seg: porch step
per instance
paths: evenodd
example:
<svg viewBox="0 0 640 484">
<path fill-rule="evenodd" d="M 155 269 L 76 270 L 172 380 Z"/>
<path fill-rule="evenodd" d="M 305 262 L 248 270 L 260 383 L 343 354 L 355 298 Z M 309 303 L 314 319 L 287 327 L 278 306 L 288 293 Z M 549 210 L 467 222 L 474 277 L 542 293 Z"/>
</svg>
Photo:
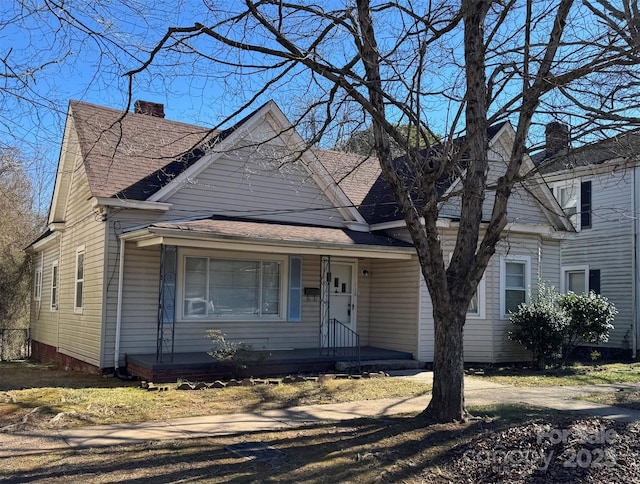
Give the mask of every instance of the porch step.
<svg viewBox="0 0 640 484">
<path fill-rule="evenodd" d="M 389 359 L 387 360 L 368 360 L 360 362 L 360 370 L 369 372 L 373 371 L 388 370 L 418 369 L 422 366 L 419 361 L 408 359 Z M 352 371 L 356 371 L 358 368 L 358 363 L 355 361 L 338 361 L 335 365 L 336 370 L 345 372 Z"/>
</svg>

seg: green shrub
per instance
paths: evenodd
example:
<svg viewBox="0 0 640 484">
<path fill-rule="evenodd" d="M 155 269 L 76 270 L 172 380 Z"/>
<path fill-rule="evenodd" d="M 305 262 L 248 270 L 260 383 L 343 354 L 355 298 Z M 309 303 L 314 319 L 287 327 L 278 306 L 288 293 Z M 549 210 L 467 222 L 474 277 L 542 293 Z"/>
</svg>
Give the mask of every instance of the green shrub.
<svg viewBox="0 0 640 484">
<path fill-rule="evenodd" d="M 532 353 L 534 361 L 539 369 L 544 369 L 546 365 L 560 357 L 566 329 L 568 323 L 565 312 L 559 307 L 558 300 L 559 295 L 554 291 L 553 287 L 540 283 L 538 287 L 538 295 L 534 302 L 527 304 L 520 304 L 516 312 L 511 314 L 511 322 L 515 328 L 508 333 L 510 339 L 521 344 Z"/>
<path fill-rule="evenodd" d="M 532 352 L 534 361 L 541 370 L 554 361 L 560 361 L 560 366 L 564 365 L 571 352 L 580 344 L 596 344 L 606 342 L 613 327 L 612 322 L 617 312 L 616 307 L 604 297 L 591 292 L 587 294 L 578 295 L 572 292 L 562 295 L 558 294 L 552 287 L 539 283 L 537 299 L 529 304 L 521 304 L 516 312 L 511 315 L 511 323 L 515 326 L 508 334 L 510 339 L 521 344 Z"/>
<path fill-rule="evenodd" d="M 565 338 L 563 344 L 563 365 L 573 349 L 582 344 L 598 344 L 608 341 L 609 331 L 613 329 L 612 323 L 618 311 L 613 304 L 604 297 L 593 292 L 580 295 L 570 292 L 560 297 L 558 303 L 567 316 L 568 324 L 565 330 Z"/>
</svg>

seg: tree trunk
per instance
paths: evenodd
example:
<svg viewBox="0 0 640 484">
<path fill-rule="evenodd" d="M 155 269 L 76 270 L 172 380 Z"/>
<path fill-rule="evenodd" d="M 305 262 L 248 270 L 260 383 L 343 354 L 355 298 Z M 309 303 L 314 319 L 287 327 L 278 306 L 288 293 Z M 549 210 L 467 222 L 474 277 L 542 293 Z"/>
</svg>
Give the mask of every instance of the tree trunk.
<svg viewBox="0 0 640 484">
<path fill-rule="evenodd" d="M 440 422 L 447 422 L 464 420 L 467 415 L 464 403 L 464 380 L 463 331 L 465 319 L 465 315 L 456 314 L 455 312 L 434 314 L 434 342 L 435 352 L 433 366 L 434 375 L 431 401 L 423 414 Z"/>
</svg>

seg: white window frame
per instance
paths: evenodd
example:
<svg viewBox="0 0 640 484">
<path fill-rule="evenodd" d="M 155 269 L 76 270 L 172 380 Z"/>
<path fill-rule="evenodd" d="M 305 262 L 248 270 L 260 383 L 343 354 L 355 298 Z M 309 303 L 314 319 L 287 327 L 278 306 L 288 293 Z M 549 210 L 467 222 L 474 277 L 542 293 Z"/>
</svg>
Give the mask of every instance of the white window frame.
<svg viewBox="0 0 640 484">
<path fill-rule="evenodd" d="M 567 283 L 567 274 L 573 272 L 584 272 L 585 278 L 585 282 L 584 293 L 589 293 L 589 265 L 571 265 L 569 266 L 562 266 L 561 271 L 561 285 L 560 285 L 562 293 L 567 293 L 569 289 Z"/>
<path fill-rule="evenodd" d="M 484 274 L 476 289 L 476 293 L 478 302 L 478 313 L 469 312 L 469 310 L 466 315 L 467 319 L 486 319 L 486 312 L 485 310 L 486 306 L 485 302 L 486 300 L 485 296 L 486 292 L 485 285 L 485 276 Z"/>
<path fill-rule="evenodd" d="M 287 320 L 288 306 L 288 286 L 289 256 L 284 254 L 244 253 L 190 249 L 184 249 L 179 252 L 177 273 L 178 281 L 176 292 L 176 318 L 178 322 L 279 322 Z M 276 316 L 264 316 L 257 318 L 249 318 L 237 316 L 233 317 L 225 317 L 209 315 L 184 316 L 184 291 L 186 264 L 186 257 L 196 257 L 220 260 L 240 260 L 253 261 L 276 262 L 280 263 L 280 299 L 279 303 L 280 313 Z"/>
<path fill-rule="evenodd" d="M 486 272 L 489 266 L 488 265 L 476 289 L 476 293 L 478 301 L 478 312 L 476 313 L 471 312 L 467 311 L 466 316 L 467 319 L 486 319 L 486 286 L 485 282 Z M 453 254 L 451 252 L 449 255 L 449 264 Z"/>
<path fill-rule="evenodd" d="M 51 277 L 50 300 L 50 309 L 53 313 L 58 310 L 59 299 L 60 295 L 59 294 L 60 280 L 59 267 L 58 260 L 54 260 L 51 265 Z M 55 293 L 55 303 L 54 300 L 54 291 Z M 54 278 L 54 274 L 57 276 Z"/>
<path fill-rule="evenodd" d="M 83 245 L 76 248 L 75 268 L 74 275 L 74 313 L 79 313 L 80 315 L 83 311 L 84 305 L 85 300 L 84 295 L 86 292 L 86 283 L 85 285 L 86 277 L 86 253 L 85 246 Z M 83 267 L 82 278 L 78 278 L 78 262 L 81 254 L 83 258 Z M 81 306 L 77 306 L 78 296 L 78 284 L 82 282 L 82 293 Z"/>
<path fill-rule="evenodd" d="M 42 291 L 42 283 L 43 273 L 42 266 L 38 265 L 35 269 L 34 276 L 34 286 L 33 301 L 41 301 Z"/>
<path fill-rule="evenodd" d="M 531 257 L 524 255 L 507 255 L 505 256 L 501 256 L 500 261 L 500 313 L 502 319 L 509 319 L 510 315 L 506 310 L 506 300 L 505 293 L 508 288 L 506 285 L 506 263 L 520 263 L 525 265 L 524 276 L 525 274 L 525 285 L 524 289 L 525 295 L 525 303 L 529 303 L 529 297 L 531 285 Z"/>
<path fill-rule="evenodd" d="M 551 185 L 555 198 L 563 209 L 560 198 L 560 189 L 573 188 L 576 194 L 576 212 L 573 216 L 575 217 L 575 223 L 572 222 L 576 231 L 581 231 L 581 180 L 575 177 L 574 179 L 566 180 L 560 182 L 556 182 Z M 571 222 L 571 216 L 566 216 Z"/>
</svg>

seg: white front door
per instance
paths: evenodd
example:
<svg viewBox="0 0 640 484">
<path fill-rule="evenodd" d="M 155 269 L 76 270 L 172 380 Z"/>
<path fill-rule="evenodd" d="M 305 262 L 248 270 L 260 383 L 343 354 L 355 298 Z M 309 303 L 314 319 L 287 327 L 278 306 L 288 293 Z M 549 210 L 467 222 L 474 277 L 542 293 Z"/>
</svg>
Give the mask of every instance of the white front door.
<svg viewBox="0 0 640 484">
<path fill-rule="evenodd" d="M 329 318 L 330 344 L 340 347 L 355 345 L 355 341 L 350 332 L 344 329 L 342 325 L 353 331 L 356 331 L 355 302 L 355 263 L 351 262 L 331 262 L 331 278 L 329 286 Z M 336 319 L 340 324 L 334 322 Z"/>
</svg>

